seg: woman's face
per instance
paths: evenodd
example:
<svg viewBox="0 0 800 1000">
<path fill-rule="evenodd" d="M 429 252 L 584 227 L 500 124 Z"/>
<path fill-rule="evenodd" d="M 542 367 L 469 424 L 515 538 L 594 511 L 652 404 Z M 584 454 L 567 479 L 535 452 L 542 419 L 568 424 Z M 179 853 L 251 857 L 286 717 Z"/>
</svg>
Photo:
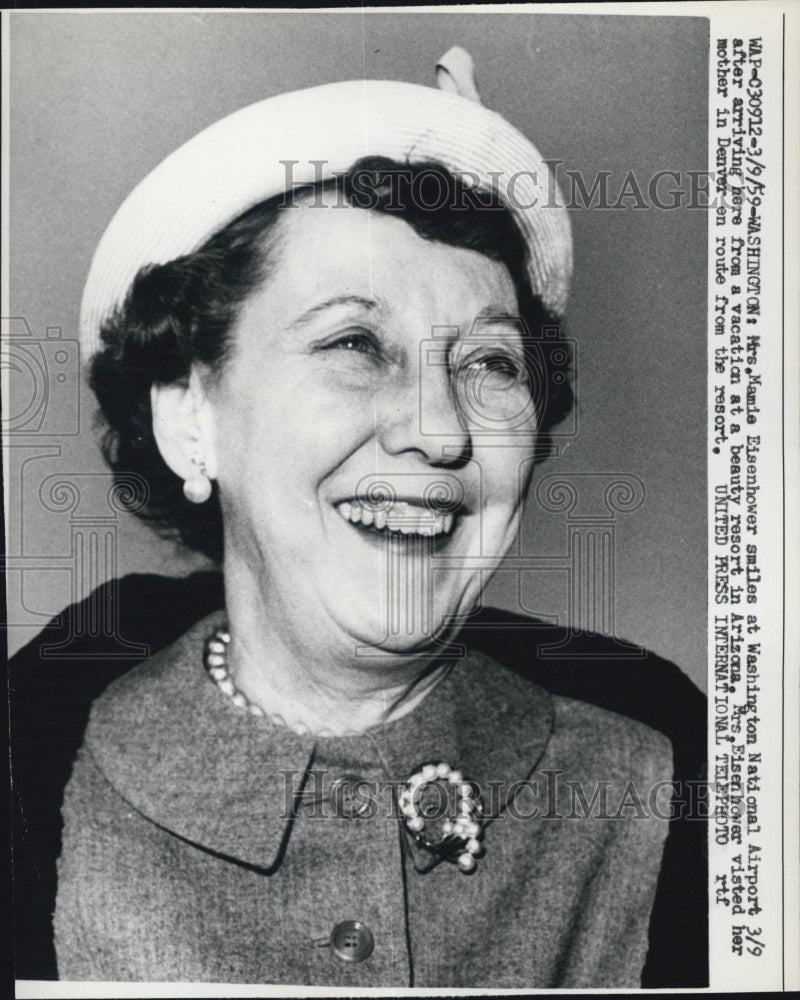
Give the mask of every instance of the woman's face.
<svg viewBox="0 0 800 1000">
<path fill-rule="evenodd" d="M 517 510 L 529 479 L 535 431 L 514 287 L 506 267 L 476 252 L 422 239 L 401 219 L 354 208 L 317 208 L 301 204 L 283 213 L 268 281 L 245 302 L 232 332 L 232 353 L 209 392 L 215 467 L 225 522 L 226 574 L 258 591 L 268 621 L 289 634 L 314 636 L 345 650 L 365 645 L 398 652 L 421 650 L 454 614 L 468 612 L 515 535 Z"/>
</svg>

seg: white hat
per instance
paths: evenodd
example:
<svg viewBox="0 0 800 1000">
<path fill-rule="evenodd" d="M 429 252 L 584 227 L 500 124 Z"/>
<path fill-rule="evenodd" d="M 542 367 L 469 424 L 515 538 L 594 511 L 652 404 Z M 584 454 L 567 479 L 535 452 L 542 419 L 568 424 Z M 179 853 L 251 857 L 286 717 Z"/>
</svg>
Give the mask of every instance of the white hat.
<svg viewBox="0 0 800 1000">
<path fill-rule="evenodd" d="M 84 291 L 81 309 L 81 342 L 86 360 L 100 348 L 100 327 L 123 302 L 138 271 L 146 265 L 163 264 L 196 250 L 210 237 L 253 205 L 284 192 L 288 183 L 312 183 L 349 169 L 360 157 L 380 155 L 399 161 L 438 161 L 456 175 L 477 175 L 481 184 L 496 190 L 512 211 L 529 248 L 529 273 L 533 289 L 547 308 L 559 315 L 564 310 L 572 267 L 572 247 L 568 215 L 559 197 L 554 199 L 555 183 L 539 152 L 514 126 L 479 104 L 466 51 L 452 48 L 438 64 L 440 90 L 402 82 L 363 80 L 335 83 L 283 94 L 252 104 L 214 123 L 177 149 L 140 182 L 116 212 L 97 247 Z"/>
</svg>

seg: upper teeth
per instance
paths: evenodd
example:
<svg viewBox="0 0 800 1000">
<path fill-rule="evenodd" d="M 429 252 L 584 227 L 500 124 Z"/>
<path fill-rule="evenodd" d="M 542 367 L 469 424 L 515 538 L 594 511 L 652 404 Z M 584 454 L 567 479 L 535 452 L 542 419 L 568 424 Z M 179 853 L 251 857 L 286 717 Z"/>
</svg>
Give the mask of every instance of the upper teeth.
<svg viewBox="0 0 800 1000">
<path fill-rule="evenodd" d="M 416 534 L 432 536 L 451 532 L 455 516 L 451 513 L 441 513 L 403 501 L 393 502 L 388 508 L 383 505 L 379 507 L 371 505 L 363 501 L 352 501 L 339 504 L 336 509 L 344 519 L 352 523 L 361 523 L 379 530 L 385 529 L 403 534 Z"/>
</svg>

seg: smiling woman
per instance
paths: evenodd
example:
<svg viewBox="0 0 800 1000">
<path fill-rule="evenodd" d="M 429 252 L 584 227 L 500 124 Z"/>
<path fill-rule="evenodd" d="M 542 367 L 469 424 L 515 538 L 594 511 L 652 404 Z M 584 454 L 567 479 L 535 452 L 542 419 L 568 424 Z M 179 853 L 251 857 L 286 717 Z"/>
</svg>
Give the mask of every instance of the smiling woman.
<svg viewBox="0 0 800 1000">
<path fill-rule="evenodd" d="M 337 710 L 306 674 L 329 675 L 331 656 L 350 661 L 354 642 L 411 649 L 441 637 L 472 609 L 494 557 L 499 562 L 517 531 L 516 519 L 539 437 L 570 402 L 568 386 L 548 396 L 544 374 L 528 361 L 542 345 L 542 326 L 554 323 L 529 286 L 524 242 L 509 212 L 488 196 L 468 191 L 442 167 L 400 165 L 383 160 L 363 162 L 341 177 L 327 202 L 315 188 L 281 208 L 276 198 L 249 211 L 189 257 L 144 273 L 102 336 L 107 348 L 94 359 L 92 384 L 111 422 L 106 451 L 124 475 L 134 469 L 156 485 L 149 509 L 225 562 L 229 613 L 264 630 L 273 621 L 289 634 L 251 635 L 245 624 L 237 628 L 233 644 L 244 686 L 286 716 L 307 713 L 316 724 Z M 250 670 L 239 646 L 259 649 L 265 640 L 287 668 L 278 690 L 266 690 L 263 670 Z M 181 488 L 201 459 L 220 505 L 190 503 Z M 419 207 L 420 177 L 453 194 L 439 211 Z M 446 553 L 464 565 L 429 587 L 432 552 Z M 413 570 L 399 587 L 387 577 L 402 550 Z M 369 211 L 353 205 L 367 178 L 379 196 Z M 389 637 L 386 624 L 402 609 L 410 610 L 402 629 Z M 381 687 L 380 704 L 363 709 L 380 719 L 387 692 Z M 375 558 L 387 542 L 394 545 L 392 558 Z M 309 614 L 325 626 L 308 635 Z"/>
<path fill-rule="evenodd" d="M 277 97 L 239 112 L 191 140 L 143 181 L 113 219 L 95 257 L 83 301 L 83 337 L 106 426 L 105 452 L 117 475 L 138 474 L 151 485 L 146 516 L 223 563 L 225 607 L 191 627 L 177 642 L 112 684 L 97 701 L 65 797 L 55 930 L 60 978 L 398 987 L 617 987 L 639 985 L 668 816 L 662 791 L 673 774 L 669 741 L 644 725 L 544 690 L 455 640 L 517 534 L 519 509 L 550 430 L 570 409 L 570 387 L 552 374 L 551 351 L 566 349 L 558 328 L 572 266 L 569 225 L 564 207 L 510 199 L 507 179 L 547 177 L 540 155 L 513 127 L 476 103 L 467 54 L 455 49 L 441 65 L 449 94 L 403 84 L 363 81 Z M 307 141 L 311 168 L 287 191 L 286 147 Z M 373 150 L 363 160 L 365 108 Z"/>
</svg>

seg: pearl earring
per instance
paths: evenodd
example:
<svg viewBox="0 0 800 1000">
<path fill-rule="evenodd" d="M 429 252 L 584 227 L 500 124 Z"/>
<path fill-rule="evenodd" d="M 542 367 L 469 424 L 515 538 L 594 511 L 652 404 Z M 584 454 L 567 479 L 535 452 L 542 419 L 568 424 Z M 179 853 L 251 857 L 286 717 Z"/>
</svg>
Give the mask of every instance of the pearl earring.
<svg viewBox="0 0 800 1000">
<path fill-rule="evenodd" d="M 193 476 L 185 480 L 183 486 L 184 494 L 187 500 L 193 503 L 201 504 L 207 501 L 211 495 L 212 489 L 212 485 L 206 471 L 205 464 L 200 457 L 198 452 L 192 459 L 193 464 L 197 466 L 197 471 Z"/>
</svg>

